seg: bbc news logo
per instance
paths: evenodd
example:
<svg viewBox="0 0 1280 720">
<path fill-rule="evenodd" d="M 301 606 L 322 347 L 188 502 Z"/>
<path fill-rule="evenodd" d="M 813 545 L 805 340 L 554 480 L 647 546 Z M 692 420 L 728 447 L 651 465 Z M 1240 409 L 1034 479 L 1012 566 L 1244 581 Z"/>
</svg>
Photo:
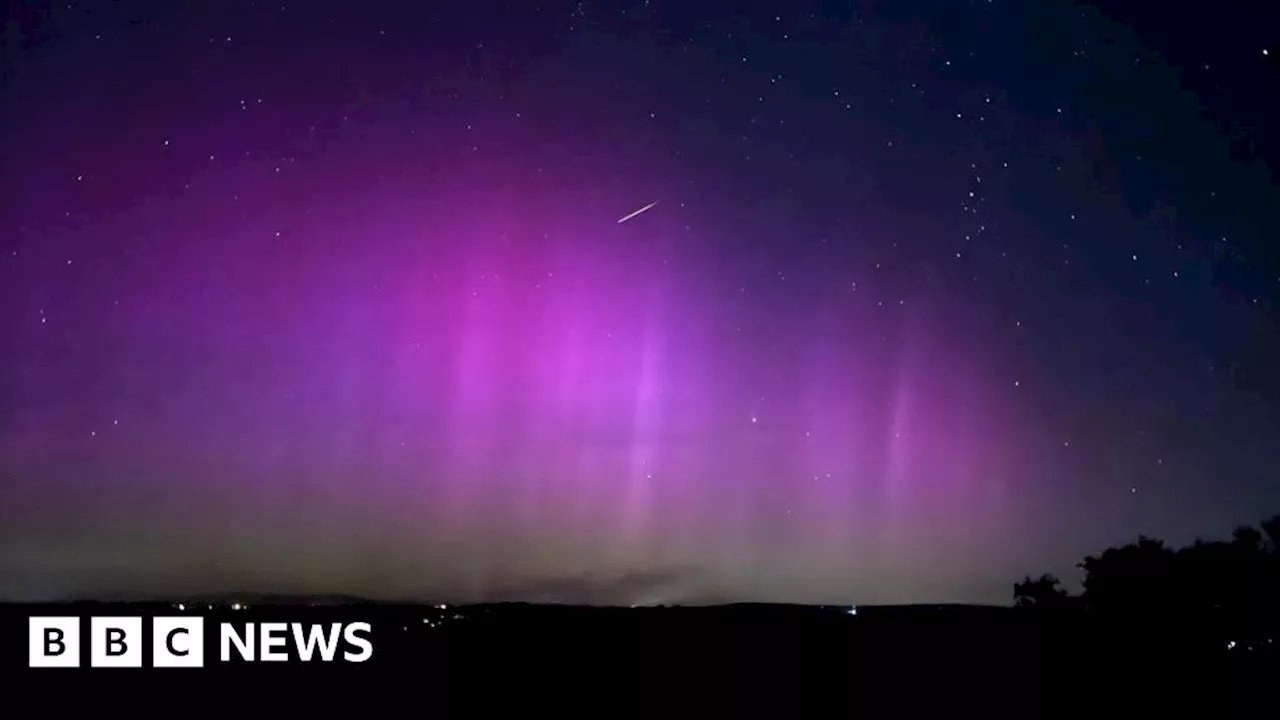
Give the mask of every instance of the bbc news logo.
<svg viewBox="0 0 1280 720">
<path fill-rule="evenodd" d="M 281 622 L 235 623 L 217 623 L 218 650 L 215 661 L 222 663 L 269 662 L 335 662 L 362 663 L 373 657 L 370 623 L 287 623 Z M 144 619 L 140 617 L 91 617 L 87 639 L 88 666 L 96 668 L 117 667 L 144 668 Z M 205 619 L 200 617 L 153 617 L 150 624 L 150 668 L 204 667 L 206 662 Z M 81 667 L 83 651 L 82 619 L 78 617 L 30 617 L 29 622 L 29 667 Z"/>
</svg>

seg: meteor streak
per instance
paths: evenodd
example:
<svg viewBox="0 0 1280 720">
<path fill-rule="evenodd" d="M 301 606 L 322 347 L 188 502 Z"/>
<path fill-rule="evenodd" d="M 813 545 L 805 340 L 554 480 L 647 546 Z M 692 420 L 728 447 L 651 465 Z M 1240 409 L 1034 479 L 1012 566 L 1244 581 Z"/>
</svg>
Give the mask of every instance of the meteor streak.
<svg viewBox="0 0 1280 720">
<path fill-rule="evenodd" d="M 657 205 L 659 201 L 655 201 L 623 217 L 617 221 L 617 224 L 621 224 L 647 211 Z"/>
</svg>

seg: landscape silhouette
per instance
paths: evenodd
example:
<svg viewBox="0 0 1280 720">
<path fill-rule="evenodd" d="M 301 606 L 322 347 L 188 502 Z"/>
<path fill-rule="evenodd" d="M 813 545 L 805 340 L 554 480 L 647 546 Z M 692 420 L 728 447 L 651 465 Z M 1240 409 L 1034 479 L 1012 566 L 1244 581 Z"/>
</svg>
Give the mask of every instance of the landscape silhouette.
<svg viewBox="0 0 1280 720">
<path fill-rule="evenodd" d="M 1183 548 L 1173 548 L 1161 540 L 1143 535 L 1130 544 L 1108 548 L 1097 555 L 1086 556 L 1077 566 L 1083 571 L 1082 592 L 1075 596 L 1067 592 L 1058 577 L 1047 573 L 1036 578 L 1026 577 L 1013 585 L 1014 605 L 1023 608 L 1050 609 L 1086 609 L 1103 613 L 1181 613 L 1262 620 L 1280 609 L 1280 513 L 1263 520 L 1258 526 L 1238 526 L 1228 540 L 1198 540 Z"/>
<path fill-rule="evenodd" d="M 689 711 L 701 706 L 732 715 L 778 714 L 800 698 L 825 708 L 908 716 L 978 709 L 986 716 L 1057 717 L 1076 708 L 1140 714 L 1202 706 L 1215 718 L 1254 712 L 1274 704 L 1268 693 L 1280 664 L 1280 514 L 1253 526 L 1238 527 L 1227 540 L 1200 540 L 1180 549 L 1146 536 L 1081 560 L 1081 592 L 1070 594 L 1057 577 L 1047 574 L 1013 583 L 1013 606 L 934 605 L 854 606 L 739 604 L 627 607 L 608 601 L 627 594 L 597 593 L 597 605 L 539 604 L 536 595 L 560 596 L 564 583 L 551 583 L 525 601 L 463 606 L 414 603 L 391 604 L 344 596 L 233 595 L 134 602 L 97 601 L 44 606 L 11 604 L 4 607 L 4 635 L 22 636 L 27 617 L 37 615 L 165 615 L 192 613 L 217 622 L 371 622 L 378 650 L 359 668 L 335 667 L 343 683 L 374 680 L 380 685 L 408 675 L 431 679 L 432 708 L 476 712 L 523 706 L 530 701 L 559 707 L 580 702 L 602 711 L 622 699 Z M 209 663 L 245 693 L 259 681 L 278 689 L 286 678 L 310 688 L 325 668 L 314 663 L 243 664 Z M 677 573 L 653 578 L 637 576 L 618 581 L 628 589 L 677 580 Z M 583 578 L 568 585 L 599 590 L 599 579 Z"/>
</svg>

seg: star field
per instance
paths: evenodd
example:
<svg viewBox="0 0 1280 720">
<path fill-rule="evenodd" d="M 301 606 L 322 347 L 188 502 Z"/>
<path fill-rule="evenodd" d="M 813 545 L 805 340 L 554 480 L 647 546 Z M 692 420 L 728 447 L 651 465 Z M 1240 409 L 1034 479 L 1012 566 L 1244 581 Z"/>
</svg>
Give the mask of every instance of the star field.
<svg viewBox="0 0 1280 720">
<path fill-rule="evenodd" d="M 1144 532 L 1182 542 L 1280 509 L 1280 401 L 1276 157 L 1274 26 L 1224 7 L 1205 17 L 1131 17 L 1063 3 L 612 3 L 582 2 L 358 5 L 228 2 L 202 10 L 149 2 L 30 4 L 6 17 L 3 48 L 0 308 L 0 593 L 14 596 L 239 589 L 461 600 L 540 596 L 539 586 L 575 580 L 556 600 L 622 603 L 719 599 L 839 603 L 1008 601 L 1010 582 L 1030 572 L 1070 572 L 1081 556 Z"/>
</svg>

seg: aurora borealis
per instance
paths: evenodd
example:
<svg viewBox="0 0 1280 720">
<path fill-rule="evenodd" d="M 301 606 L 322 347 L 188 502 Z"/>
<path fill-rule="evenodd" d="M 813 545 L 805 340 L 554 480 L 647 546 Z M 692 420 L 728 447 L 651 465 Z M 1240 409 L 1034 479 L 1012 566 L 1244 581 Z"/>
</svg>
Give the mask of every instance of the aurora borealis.
<svg viewBox="0 0 1280 720">
<path fill-rule="evenodd" d="M 229 3 L 221 10 L 155 12 L 154 4 L 123 2 L 109 10 L 33 11 L 7 46 L 3 109 L 6 201 L 0 293 L 6 362 L 0 376 L 0 589 L 14 595 L 242 590 L 470 600 L 517 597 L 620 603 L 725 599 L 813 602 L 1005 602 L 1015 577 L 1048 568 L 1065 573 L 1081 554 L 1146 531 L 1179 538 L 1250 520 L 1277 501 L 1274 390 L 1265 372 L 1279 357 L 1265 269 L 1235 239 L 1190 183 L 1140 191 L 1141 163 L 1175 165 L 1193 152 L 1219 188 L 1261 206 L 1276 193 L 1230 155 L 1175 89 L 1142 97 L 1179 128 L 1179 143 L 1135 136 L 1115 91 L 1177 74 L 1166 62 L 1119 78 L 1115 63 L 1143 46 L 1091 11 L 1065 26 L 1063 47 L 1026 51 L 1021 34 L 1075 12 L 970 6 L 938 26 L 927 3 L 912 11 L 704 10 L 580 3 L 480 16 L 480 9 L 416 10 L 392 4 L 308 10 Z M 1248 254 L 1232 292 L 1222 291 L 1223 263 Z"/>
</svg>

